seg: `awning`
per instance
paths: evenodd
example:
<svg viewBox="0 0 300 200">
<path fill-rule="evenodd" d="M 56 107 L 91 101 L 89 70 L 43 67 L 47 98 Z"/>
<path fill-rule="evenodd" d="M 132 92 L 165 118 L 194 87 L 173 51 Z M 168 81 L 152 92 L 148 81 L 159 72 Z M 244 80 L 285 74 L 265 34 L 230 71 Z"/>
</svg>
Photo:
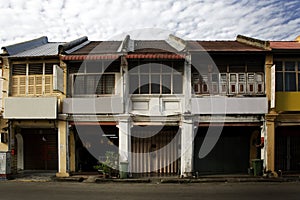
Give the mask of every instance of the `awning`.
<svg viewBox="0 0 300 200">
<path fill-rule="evenodd" d="M 153 53 L 149 53 L 145 54 L 130 54 L 126 55 L 126 58 L 129 59 L 139 59 L 137 58 L 142 59 L 184 59 L 185 57 L 184 55 L 176 54 L 167 54 L 159 53 L 161 54 Z"/>
<path fill-rule="evenodd" d="M 104 55 L 71 55 L 61 56 L 61 59 L 64 60 L 83 61 L 84 60 L 114 60 L 119 58 L 120 56 L 121 55 L 110 54 L 106 54 Z"/>
<path fill-rule="evenodd" d="M 113 60 L 117 59 L 122 55 L 114 54 L 106 54 L 102 55 L 67 55 L 61 56 L 61 59 L 66 61 L 67 60 L 79 61 L 88 60 Z M 176 60 L 185 58 L 185 56 L 180 54 L 175 54 L 151 53 L 147 53 L 143 54 L 129 54 L 124 56 L 128 59 L 176 59 Z"/>
</svg>

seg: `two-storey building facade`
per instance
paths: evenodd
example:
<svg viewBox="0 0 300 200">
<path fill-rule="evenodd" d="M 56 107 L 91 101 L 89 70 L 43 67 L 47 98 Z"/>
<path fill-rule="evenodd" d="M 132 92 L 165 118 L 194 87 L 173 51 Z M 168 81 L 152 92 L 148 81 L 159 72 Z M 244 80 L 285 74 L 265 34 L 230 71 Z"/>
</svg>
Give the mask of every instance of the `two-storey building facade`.
<svg viewBox="0 0 300 200">
<path fill-rule="evenodd" d="M 299 98 L 299 58 L 300 48 L 299 37 L 294 41 L 270 41 L 271 53 L 267 56 L 268 64 L 266 69 L 269 71 L 267 77 L 269 102 L 270 108 L 269 112 L 266 116 L 267 122 L 267 137 L 268 135 L 266 152 L 267 154 L 267 170 L 283 173 L 290 173 L 300 171 L 300 161 L 299 134 L 300 130 L 299 123 L 299 113 L 300 109 Z"/>
<path fill-rule="evenodd" d="M 298 119 L 297 94 L 299 87 L 298 64 L 299 42 L 268 42 L 242 36 L 233 41 L 185 41 L 171 34 L 167 40 L 134 40 L 127 36 L 122 41 L 89 41 L 86 36 L 67 43 L 51 43 L 44 37 L 22 43 L 4 47 L 1 57 L 2 72 L 3 118 L 0 125 L 2 130 L 0 150 L 9 152 L 12 156 L 11 164 L 14 173 L 18 170 L 56 170 L 58 176 L 68 176 L 72 173 L 95 171 L 94 167 L 106 159 L 106 152 L 114 152 L 118 157 L 118 162 L 113 165 L 118 167 L 120 163 L 128 163 L 128 173 L 134 176 L 157 175 L 174 175 L 189 176 L 193 174 L 216 174 L 247 173 L 253 159 L 264 159 L 265 169 L 271 171 L 282 170 L 286 171 L 299 170 L 297 156 L 299 152 L 297 146 Z"/>
<path fill-rule="evenodd" d="M 1 151 L 9 151 L 11 154 L 11 172 L 14 173 L 25 170 L 53 170 L 58 171 L 58 149 L 59 133 L 58 129 L 60 124 L 56 116 L 60 110 L 60 102 L 65 94 L 62 85 L 64 79 L 58 54 L 59 45 L 64 44 L 60 42 L 48 42 L 48 37 L 43 37 L 32 40 L 8 46 L 2 47 L 3 52 L 1 56 L 3 64 L 2 65 L 3 91 L 5 91 L 3 101 L 3 117 L 1 127 L 5 131 L 6 141 L 2 141 L 1 146 Z"/>
<path fill-rule="evenodd" d="M 60 58 L 66 63 L 68 71 L 68 96 L 64 102 L 62 118 L 67 120 L 74 139 L 71 153 L 73 160 L 70 166 L 72 170 L 89 170 L 105 154 L 99 146 L 113 150 L 120 154 L 120 162 L 129 162 L 129 171 L 133 174 L 180 174 L 188 177 L 192 172 L 207 173 L 246 173 L 250 165 L 250 160 L 254 158 L 260 158 L 260 150 L 257 146 L 263 133 L 264 116 L 267 111 L 267 100 L 265 92 L 264 76 L 266 47 L 258 42 L 247 43 L 247 38 L 241 37 L 240 41 L 207 42 L 203 41 L 185 41 L 172 35 L 165 41 L 153 41 L 133 40 L 128 36 L 122 41 L 109 41 L 101 42 L 85 41 L 65 51 Z M 81 141 L 80 139 L 92 134 L 93 144 L 89 141 Z M 101 151 L 95 152 L 97 148 Z"/>
</svg>

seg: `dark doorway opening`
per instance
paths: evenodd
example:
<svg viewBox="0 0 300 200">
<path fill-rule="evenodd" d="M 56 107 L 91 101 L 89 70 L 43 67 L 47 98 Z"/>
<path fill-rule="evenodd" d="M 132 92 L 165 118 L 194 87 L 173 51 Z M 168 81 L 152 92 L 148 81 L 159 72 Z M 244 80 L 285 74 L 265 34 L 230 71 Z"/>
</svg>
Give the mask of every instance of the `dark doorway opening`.
<svg viewBox="0 0 300 200">
<path fill-rule="evenodd" d="M 20 130 L 23 137 L 24 151 L 24 170 L 58 170 L 58 147 L 57 130 L 53 129 L 26 129 L 28 128 Z"/>
<path fill-rule="evenodd" d="M 199 157 L 199 150 L 203 143 L 205 137 L 209 128 L 213 131 L 217 131 L 220 128 L 214 127 L 199 127 L 195 138 L 194 145 L 194 171 L 200 174 L 238 174 L 236 173 L 245 174 L 248 172 L 249 165 L 250 149 L 250 138 L 251 134 L 255 129 L 259 129 L 259 127 L 234 127 L 229 126 L 223 128 L 221 135 L 218 141 L 215 146 L 207 156 L 201 159 Z"/>
<path fill-rule="evenodd" d="M 73 127 L 75 138 L 75 144 L 76 152 L 75 150 L 76 168 L 76 172 L 96 172 L 95 166 L 101 162 L 105 161 L 105 155 L 107 151 L 118 153 L 119 140 L 118 135 L 119 130 L 116 126 L 104 125 L 103 126 L 97 125 L 78 125 Z"/>
</svg>

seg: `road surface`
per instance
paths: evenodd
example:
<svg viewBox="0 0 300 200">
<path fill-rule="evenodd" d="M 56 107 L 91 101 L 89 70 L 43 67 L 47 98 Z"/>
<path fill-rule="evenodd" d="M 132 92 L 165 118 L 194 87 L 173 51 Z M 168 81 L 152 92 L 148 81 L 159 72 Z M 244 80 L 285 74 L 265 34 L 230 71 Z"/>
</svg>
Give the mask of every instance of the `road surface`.
<svg viewBox="0 0 300 200">
<path fill-rule="evenodd" d="M 222 199 L 257 200 L 262 199 L 287 200 L 300 198 L 300 182 L 278 183 L 219 183 L 167 184 L 139 184 L 117 183 L 103 183 L 99 184 L 93 183 L 39 182 L 28 182 L 0 181 L 0 199 L 7 200 L 33 200 L 37 199 L 42 200 L 66 200 L 70 199 L 75 200 L 90 200 L 99 199 L 104 200 L 108 199 L 111 200 L 115 199 L 126 200 L 148 200 L 168 199 L 172 200 L 197 199 L 211 199 L 215 200 Z"/>
</svg>

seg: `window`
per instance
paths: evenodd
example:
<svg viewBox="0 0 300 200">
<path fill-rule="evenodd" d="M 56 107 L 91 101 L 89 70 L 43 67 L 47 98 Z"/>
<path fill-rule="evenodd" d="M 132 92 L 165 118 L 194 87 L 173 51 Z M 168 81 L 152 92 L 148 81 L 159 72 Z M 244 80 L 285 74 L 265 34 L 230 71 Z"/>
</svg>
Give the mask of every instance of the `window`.
<svg viewBox="0 0 300 200">
<path fill-rule="evenodd" d="M 298 91 L 300 90 L 299 77 L 300 69 L 300 61 L 277 61 L 273 64 L 275 64 L 276 76 L 276 91 L 288 91 L 286 92 L 293 91 Z"/>
<path fill-rule="evenodd" d="M 192 86 L 194 94 L 205 95 L 249 95 L 265 95 L 264 84 L 264 72 L 247 72 L 246 67 L 237 67 L 229 67 L 228 73 L 224 70 L 220 73 L 215 70 L 209 70 L 201 72 L 201 74 L 194 68 L 192 68 Z M 205 65 L 203 68 L 205 69 Z"/>
<path fill-rule="evenodd" d="M 11 95 L 14 96 L 20 96 L 27 95 L 34 96 L 38 95 L 51 94 L 53 91 L 52 86 L 53 88 L 53 66 L 57 63 L 26 63 L 22 64 L 13 64 L 12 69 L 12 82 Z"/>
<path fill-rule="evenodd" d="M 130 89 L 129 93 L 132 94 L 182 94 L 183 82 L 183 62 L 179 63 L 168 61 L 170 62 L 166 62 L 148 63 L 147 62 L 135 63 L 130 64 L 129 71 L 129 85 Z"/>
<path fill-rule="evenodd" d="M 81 74 L 77 75 L 72 75 L 73 79 L 73 95 L 90 95 L 97 94 L 95 95 L 106 94 L 112 94 L 114 93 L 115 81 L 115 74 Z"/>
<path fill-rule="evenodd" d="M 69 91 L 73 96 L 88 95 L 108 95 L 115 94 L 115 86 L 116 74 L 120 73 L 120 65 L 118 62 L 104 61 L 88 61 L 83 63 L 79 62 L 73 62 L 68 66 L 68 70 L 70 79 L 69 78 L 70 84 Z"/>
</svg>

